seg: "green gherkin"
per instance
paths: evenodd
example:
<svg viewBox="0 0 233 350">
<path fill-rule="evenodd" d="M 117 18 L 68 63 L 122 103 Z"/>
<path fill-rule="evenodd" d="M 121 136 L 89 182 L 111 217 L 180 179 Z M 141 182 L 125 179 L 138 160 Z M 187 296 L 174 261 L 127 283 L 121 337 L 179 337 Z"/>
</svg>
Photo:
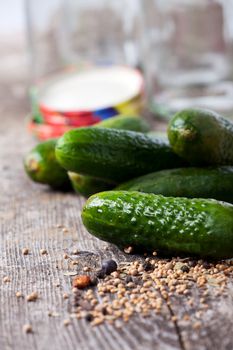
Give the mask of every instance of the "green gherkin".
<svg viewBox="0 0 233 350">
<path fill-rule="evenodd" d="M 233 166 L 223 166 L 221 167 L 193 168 L 194 167 L 163 170 L 152 173 L 133 179 L 118 186 L 116 190 L 138 191 L 141 192 L 159 194 L 166 196 L 175 197 L 202 198 L 211 198 L 228 202 L 233 203 Z"/>
<path fill-rule="evenodd" d="M 84 197 L 88 197 L 93 194 L 99 192 L 103 191 L 108 190 L 115 187 L 115 183 L 108 182 L 104 180 L 85 175 L 77 174 L 79 173 L 68 172 L 68 175 L 72 185 L 73 189 L 79 194 L 83 195 Z"/>
<path fill-rule="evenodd" d="M 117 245 L 121 248 L 131 246 L 142 252 L 155 250 L 164 253 L 175 255 L 193 255 L 208 258 L 215 258 L 220 259 L 233 257 L 233 205 L 215 200 L 165 197 L 160 195 L 148 194 L 136 192 L 120 191 L 109 191 L 100 193 L 90 197 L 83 209 L 82 214 L 82 219 L 85 226 L 90 233 L 101 239 Z"/>
<path fill-rule="evenodd" d="M 32 149 L 25 158 L 24 163 L 25 170 L 28 175 L 33 181 L 51 186 L 58 189 L 69 188 L 71 184 L 76 192 L 88 197 L 90 195 L 97 192 L 113 188 L 116 184 L 89 176 L 82 175 L 73 173 L 68 176 L 66 170 L 57 162 L 55 155 L 55 147 L 58 139 L 53 139 L 42 142 Z M 108 128 L 132 130 L 136 131 L 145 132 L 149 131 L 149 126 L 147 122 L 141 118 L 134 116 L 120 115 L 100 122 L 94 125 L 95 128 L 103 127 Z"/>
<path fill-rule="evenodd" d="M 52 140 L 45 141 L 39 144 L 32 149 L 24 159 L 24 164 L 25 170 L 29 177 L 34 181 L 43 184 L 49 185 L 54 188 L 60 188 L 64 189 L 70 187 L 70 182 L 66 170 L 60 166 L 56 159 L 55 154 L 55 148 L 57 141 L 56 139 L 50 139 Z"/>
<path fill-rule="evenodd" d="M 194 165 L 233 165 L 233 123 L 212 111 L 203 109 L 184 109 L 176 114 L 171 120 L 168 127 L 168 137 L 172 148 L 174 152 Z"/>
<path fill-rule="evenodd" d="M 98 178 L 73 172 L 68 172 L 69 177 L 73 188 L 77 193 L 87 197 L 95 193 L 111 189 L 115 187 L 116 183 L 107 181 L 103 179 Z M 129 130 L 139 132 L 147 132 L 150 128 L 148 123 L 143 119 L 141 117 L 125 115 L 120 115 L 115 117 L 109 118 L 98 123 L 92 126 L 98 128 L 105 128 L 125 130 Z"/>
<path fill-rule="evenodd" d="M 93 128 L 81 128 L 66 132 L 58 141 L 56 147 L 56 156 L 61 166 L 70 171 L 108 180 L 117 183 L 131 179 L 135 177 L 159 170 L 180 167 L 186 163 L 173 152 L 167 142 L 152 138 L 142 133 L 131 131 L 91 127 Z"/>
</svg>

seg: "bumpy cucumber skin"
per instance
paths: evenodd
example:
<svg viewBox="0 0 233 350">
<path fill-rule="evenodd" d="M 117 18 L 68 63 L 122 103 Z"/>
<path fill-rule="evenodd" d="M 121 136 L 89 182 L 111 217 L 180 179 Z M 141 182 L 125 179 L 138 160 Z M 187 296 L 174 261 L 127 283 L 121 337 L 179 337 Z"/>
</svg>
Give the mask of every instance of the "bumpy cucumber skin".
<svg viewBox="0 0 233 350">
<path fill-rule="evenodd" d="M 52 139 L 41 143 L 34 147 L 24 159 L 24 164 L 25 170 L 29 177 L 34 181 L 42 184 L 46 184 L 54 188 L 58 188 L 65 189 L 70 187 L 70 182 L 66 170 L 60 166 L 55 157 L 55 148 L 57 140 L 56 139 Z"/>
<path fill-rule="evenodd" d="M 68 172 L 68 175 L 70 179 L 73 189 L 79 194 L 83 195 L 84 197 L 88 197 L 95 193 L 96 193 L 108 190 L 114 188 L 116 184 L 100 179 L 88 176 L 70 172 Z"/>
<path fill-rule="evenodd" d="M 97 194 L 89 198 L 82 212 L 82 219 L 85 226 L 90 233 L 103 240 L 117 245 L 121 248 L 131 246 L 142 252 L 155 250 L 162 253 L 177 255 L 192 255 L 207 258 L 212 258 L 221 259 L 233 257 L 233 206 L 228 203 L 204 199 L 194 199 L 165 197 L 158 195 L 124 191 L 110 191 Z"/>
<path fill-rule="evenodd" d="M 153 139 L 144 134 L 130 131 L 102 128 L 81 128 L 65 133 L 58 141 L 56 148 L 56 156 L 61 166 L 70 171 L 100 178 L 103 178 L 118 182 L 122 181 L 154 171 L 169 168 L 175 168 L 183 165 L 183 160 L 173 153 L 169 145 L 165 142 Z"/>
<path fill-rule="evenodd" d="M 216 113 L 208 110 L 200 109 L 185 109 L 174 116 L 170 122 L 168 128 L 168 137 L 173 150 L 176 153 L 194 165 L 233 165 L 233 123 L 225 119 Z"/>
<path fill-rule="evenodd" d="M 168 142 L 168 138 L 167 133 L 158 131 L 151 131 L 147 133 L 148 136 L 152 138 L 159 139 L 163 141 Z"/>
<path fill-rule="evenodd" d="M 100 127 L 117 129 L 124 130 L 129 130 L 133 131 L 146 133 L 150 130 L 150 126 L 149 125 L 145 120 L 140 117 L 136 116 L 121 115 L 115 117 L 109 118 L 94 125 L 94 127 Z"/>
<path fill-rule="evenodd" d="M 116 190 L 138 191 L 141 192 L 159 194 L 166 196 L 176 197 L 199 198 L 210 198 L 233 203 L 233 167 L 227 166 L 221 166 L 223 167 L 197 168 L 183 168 L 159 171 L 136 178 L 129 181 L 118 186 Z"/>
</svg>

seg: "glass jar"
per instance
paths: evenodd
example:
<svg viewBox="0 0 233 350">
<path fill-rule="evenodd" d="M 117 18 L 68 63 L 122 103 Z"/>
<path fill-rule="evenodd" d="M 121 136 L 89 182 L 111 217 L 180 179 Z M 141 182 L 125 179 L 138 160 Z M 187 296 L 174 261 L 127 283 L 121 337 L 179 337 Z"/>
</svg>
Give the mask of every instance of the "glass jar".
<svg viewBox="0 0 233 350">
<path fill-rule="evenodd" d="M 80 67 L 85 67 L 89 65 L 110 65 L 108 64 L 126 65 L 136 67 L 140 64 L 139 60 L 139 56 L 140 6 L 139 0 L 54 0 L 48 1 L 26 0 L 27 24 L 27 29 L 31 63 L 31 78 L 34 83 L 52 73 L 56 72 L 71 66 Z"/>
<path fill-rule="evenodd" d="M 232 66 L 233 52 L 233 1 L 225 0 L 152 0 L 150 1 L 142 1 L 144 21 L 144 67 L 148 91 L 148 96 L 151 108 L 153 112 L 167 116 L 171 115 L 176 111 L 188 107 L 203 107 L 213 109 L 228 115 L 233 115 L 233 77 Z"/>
<path fill-rule="evenodd" d="M 139 71 L 135 68 L 140 65 L 139 57 L 140 41 L 140 0 L 54 0 L 48 1 L 26 0 L 28 36 L 31 62 L 30 78 L 32 87 L 31 91 L 32 113 L 29 120 L 29 129 L 40 139 L 59 136 L 72 128 L 91 125 L 102 120 L 122 113 L 137 114 L 141 111 L 144 99 L 144 88 L 143 79 Z"/>
</svg>

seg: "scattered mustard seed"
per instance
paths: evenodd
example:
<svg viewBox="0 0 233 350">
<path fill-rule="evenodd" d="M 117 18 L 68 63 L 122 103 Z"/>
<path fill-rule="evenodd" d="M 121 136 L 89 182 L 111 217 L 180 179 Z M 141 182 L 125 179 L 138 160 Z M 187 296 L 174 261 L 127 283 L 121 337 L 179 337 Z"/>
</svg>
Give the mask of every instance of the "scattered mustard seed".
<svg viewBox="0 0 233 350">
<path fill-rule="evenodd" d="M 3 282 L 6 283 L 10 282 L 11 281 L 9 277 L 10 276 L 6 276 L 3 278 Z"/>
<path fill-rule="evenodd" d="M 190 320 L 190 316 L 187 314 L 186 313 L 183 317 L 184 322 L 185 321 L 189 321 Z"/>
<path fill-rule="evenodd" d="M 197 321 L 199 322 L 195 322 L 193 325 L 193 329 L 197 329 L 196 330 L 201 328 L 201 322 Z"/>
<path fill-rule="evenodd" d="M 85 272 L 90 271 L 90 267 L 86 266 L 83 268 L 84 273 Z"/>
<path fill-rule="evenodd" d="M 23 294 L 19 291 L 18 290 L 15 294 L 17 298 L 19 298 L 23 297 Z"/>
<path fill-rule="evenodd" d="M 28 255 L 29 253 L 29 248 L 23 248 L 22 251 L 23 256 L 24 255 Z"/>
<path fill-rule="evenodd" d="M 26 300 L 30 302 L 32 301 L 36 301 L 38 298 L 38 293 L 36 292 L 32 292 L 31 294 L 27 295 Z"/>
<path fill-rule="evenodd" d="M 31 325 L 29 324 L 25 324 L 23 327 L 23 332 L 26 334 L 33 333 L 33 330 Z"/>
<path fill-rule="evenodd" d="M 131 254 L 133 251 L 133 247 L 131 246 L 124 248 L 124 252 L 127 254 Z"/>
<path fill-rule="evenodd" d="M 195 307 L 195 316 L 197 321 L 192 324 L 193 329 L 199 329 L 202 325 L 202 315 L 209 306 L 207 303 L 208 287 L 209 281 L 212 287 L 216 289 L 217 293 L 222 294 L 226 291 L 228 276 L 233 276 L 233 263 L 227 261 L 220 264 L 211 263 L 207 264 L 201 260 L 196 261 L 188 259 L 172 258 L 171 260 L 148 257 L 145 259 L 140 258 L 133 261 L 119 262 L 117 270 L 108 275 L 104 273 L 101 278 L 97 275 L 97 285 L 94 290 L 92 283 L 83 285 L 82 280 L 82 276 L 78 276 L 78 283 L 81 283 L 83 290 L 79 290 L 74 281 L 72 290 L 75 310 L 75 314 L 78 319 L 85 318 L 92 326 L 96 326 L 104 322 L 111 324 L 119 322 L 128 322 L 130 318 L 134 315 L 140 314 L 142 317 L 146 317 L 152 313 L 158 314 L 163 313 L 164 306 L 172 306 L 173 298 L 185 300 L 187 309 Z M 192 295 L 193 288 L 198 289 L 198 293 L 199 297 L 194 299 Z M 191 322 L 189 314 L 185 314 L 181 320 Z M 171 318 L 174 322 L 178 319 L 175 313 Z"/>
<path fill-rule="evenodd" d="M 72 322 L 68 319 L 65 319 L 63 322 L 64 326 L 66 326 L 66 327 L 70 325 L 71 323 Z"/>
</svg>

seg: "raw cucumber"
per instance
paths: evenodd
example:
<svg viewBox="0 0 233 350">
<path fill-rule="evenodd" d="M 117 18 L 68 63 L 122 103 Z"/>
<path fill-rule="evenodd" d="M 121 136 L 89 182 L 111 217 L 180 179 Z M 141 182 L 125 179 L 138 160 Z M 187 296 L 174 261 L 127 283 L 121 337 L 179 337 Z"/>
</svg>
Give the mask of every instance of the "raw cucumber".
<svg viewBox="0 0 233 350">
<path fill-rule="evenodd" d="M 185 164 L 181 158 L 173 153 L 168 143 L 159 140 L 153 139 L 144 134 L 130 131 L 102 128 L 96 128 L 81 128 L 67 132 L 58 141 L 56 148 L 56 156 L 61 166 L 70 171 L 105 179 L 111 180 L 114 182 L 119 182 L 154 171 L 169 168 L 175 168 Z"/>
<path fill-rule="evenodd" d="M 227 166 L 221 166 L 223 167 L 209 168 L 183 168 L 159 171 L 136 178 L 120 185 L 115 189 L 118 190 L 137 191 L 141 192 L 159 194 L 166 196 L 196 198 L 211 198 L 225 201 L 233 203 L 233 167 Z"/>
<path fill-rule="evenodd" d="M 120 115 L 118 116 L 109 118 L 102 121 L 94 125 L 94 127 L 98 127 L 111 128 L 123 130 L 129 130 L 133 131 L 147 133 L 150 129 L 150 127 L 148 123 L 142 118 L 137 116 Z"/>
<path fill-rule="evenodd" d="M 82 219 L 85 226 L 90 233 L 101 239 L 117 245 L 121 248 L 131 246 L 140 252 L 151 251 L 155 250 L 162 253 L 177 255 L 193 255 L 205 258 L 215 258 L 220 259 L 233 257 L 233 205 L 223 202 L 219 202 L 214 200 L 165 197 L 160 195 L 123 191 L 110 191 L 100 193 L 90 197 L 83 208 L 82 215 Z"/>
<path fill-rule="evenodd" d="M 100 179 L 88 176 L 70 172 L 68 172 L 68 175 L 70 179 L 73 188 L 77 193 L 82 195 L 86 197 L 88 197 L 93 194 L 99 192 L 107 190 L 115 187 L 116 184 Z"/>
<path fill-rule="evenodd" d="M 29 177 L 34 181 L 43 184 L 49 185 L 54 188 L 66 188 L 70 187 L 70 182 L 66 170 L 60 166 L 56 159 L 55 154 L 56 139 L 52 139 L 41 143 L 34 147 L 24 159 L 24 164 L 25 170 Z"/>
<path fill-rule="evenodd" d="M 169 140 L 173 150 L 179 155 L 194 165 L 233 165 L 233 123 L 214 112 L 202 109 L 185 109 L 175 115 L 169 123 L 168 132 Z"/>
<path fill-rule="evenodd" d="M 65 186 L 68 187 L 69 181 L 66 171 L 58 163 L 55 158 L 55 147 L 57 140 L 53 139 L 41 143 L 32 150 L 25 159 L 25 169 L 28 175 L 33 181 L 49 185 L 56 188 Z M 149 126 L 141 117 L 121 115 L 116 117 L 110 118 L 96 124 L 95 127 L 101 127 L 121 129 L 126 129 L 145 132 L 149 131 Z M 94 193 L 112 188 L 114 184 L 97 179 L 89 177 L 85 178 L 84 176 L 77 174 L 78 175 L 73 174 L 71 178 L 72 184 L 75 190 L 84 195 L 88 196 Z"/>
<path fill-rule="evenodd" d="M 82 175 L 77 173 L 69 172 L 69 177 L 74 190 L 78 193 L 86 197 L 88 197 L 93 194 L 99 192 L 107 190 L 113 188 L 116 184 L 111 182 L 86 175 Z M 134 116 L 120 115 L 120 116 L 109 118 L 94 125 L 94 127 L 100 127 L 117 129 L 137 131 L 146 132 L 149 130 L 149 126 L 146 121 L 139 117 Z"/>
</svg>

